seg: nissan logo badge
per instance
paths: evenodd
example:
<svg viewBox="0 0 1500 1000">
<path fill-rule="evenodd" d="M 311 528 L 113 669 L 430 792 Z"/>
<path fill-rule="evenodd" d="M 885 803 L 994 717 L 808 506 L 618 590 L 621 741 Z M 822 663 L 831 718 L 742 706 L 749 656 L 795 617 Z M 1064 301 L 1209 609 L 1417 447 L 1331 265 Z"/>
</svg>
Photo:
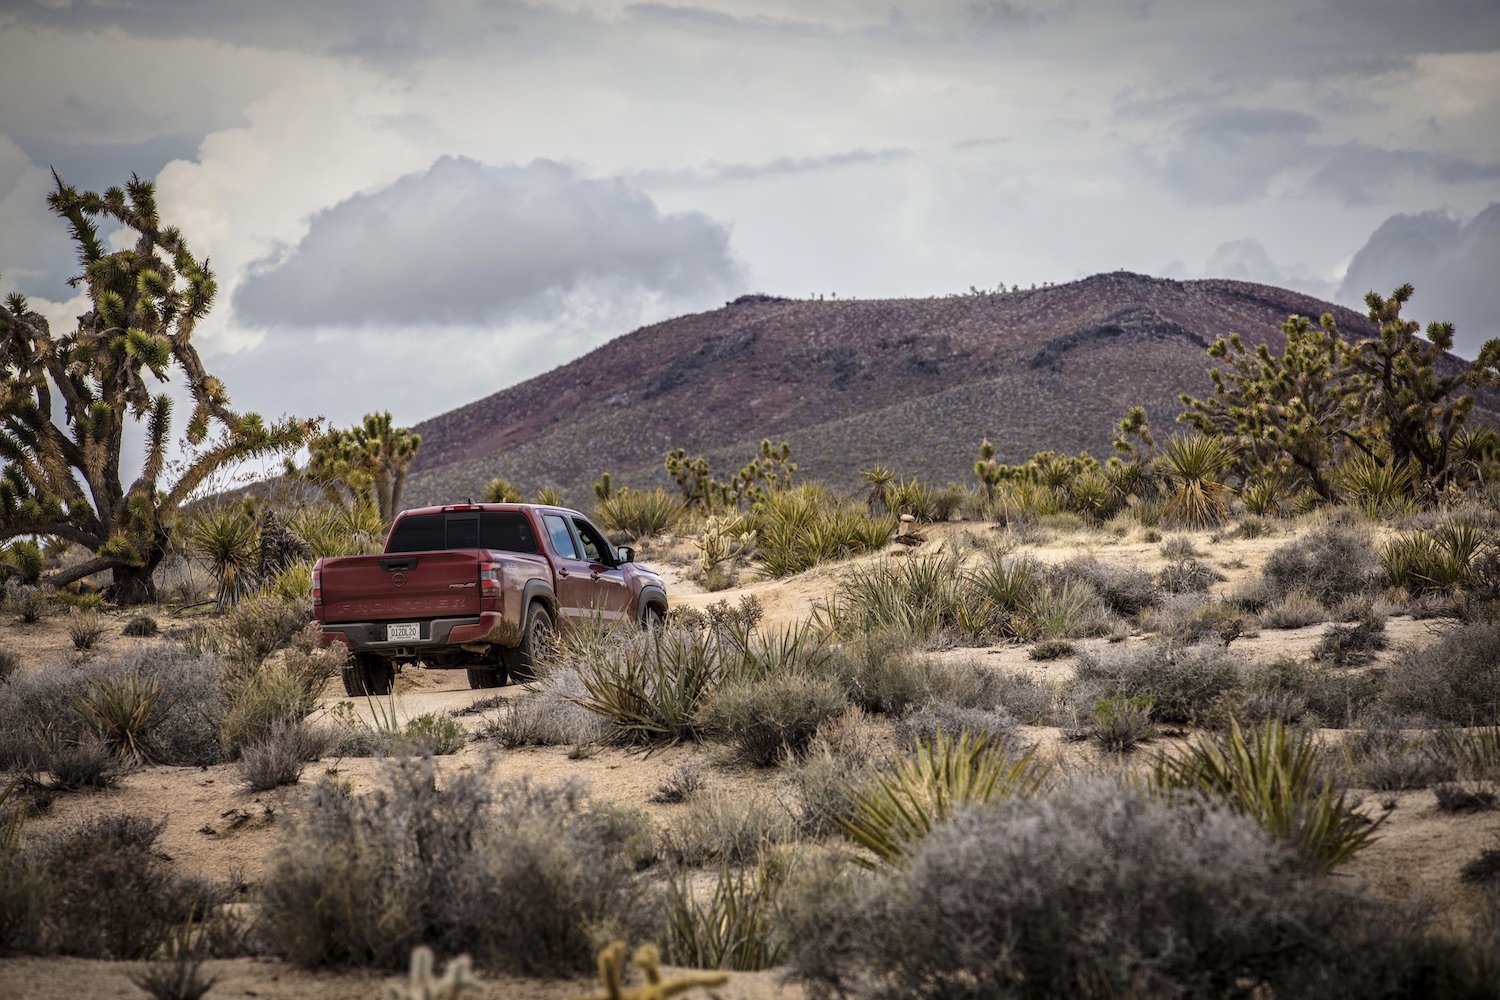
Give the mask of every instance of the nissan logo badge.
<svg viewBox="0 0 1500 1000">
<path fill-rule="evenodd" d="M 397 572 L 392 576 L 391 581 L 393 585 L 399 587 L 404 585 L 407 581 L 407 579 L 404 573 Z"/>
</svg>

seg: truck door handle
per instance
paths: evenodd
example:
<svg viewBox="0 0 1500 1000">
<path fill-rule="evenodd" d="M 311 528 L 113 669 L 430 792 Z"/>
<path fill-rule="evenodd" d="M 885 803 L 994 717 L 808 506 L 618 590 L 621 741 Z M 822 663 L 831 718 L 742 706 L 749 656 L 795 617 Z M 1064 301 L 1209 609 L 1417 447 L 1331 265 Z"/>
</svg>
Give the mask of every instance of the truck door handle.
<svg viewBox="0 0 1500 1000">
<path fill-rule="evenodd" d="M 557 572 L 559 577 L 566 578 L 570 575 L 568 570 L 565 568 L 559 568 Z"/>
<path fill-rule="evenodd" d="M 600 579 L 600 572 L 596 570 L 591 571 L 590 578 L 591 580 L 596 581 Z"/>
</svg>

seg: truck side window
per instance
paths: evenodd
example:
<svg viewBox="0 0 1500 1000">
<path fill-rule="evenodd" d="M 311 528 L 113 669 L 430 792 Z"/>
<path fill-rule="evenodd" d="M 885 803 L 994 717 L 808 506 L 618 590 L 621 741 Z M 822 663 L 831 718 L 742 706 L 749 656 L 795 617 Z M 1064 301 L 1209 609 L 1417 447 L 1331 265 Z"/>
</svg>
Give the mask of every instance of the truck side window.
<svg viewBox="0 0 1500 1000">
<path fill-rule="evenodd" d="M 566 520 L 561 515 L 543 514 L 543 520 L 554 550 L 562 558 L 578 559 L 579 556 Z"/>
<path fill-rule="evenodd" d="M 480 522 L 480 547 L 486 549 L 522 553 L 537 553 L 536 539 L 530 522 L 522 512 L 482 512 Z"/>
<path fill-rule="evenodd" d="M 614 561 L 612 551 L 607 541 L 597 531 L 592 525 L 585 521 L 575 518 L 574 523 L 583 546 L 584 558 L 593 563 L 613 565 Z"/>
<path fill-rule="evenodd" d="M 449 550 L 466 549 L 479 548 L 479 520 L 477 516 L 462 517 L 450 516 L 447 525 L 445 548 Z"/>
<path fill-rule="evenodd" d="M 442 550 L 446 547 L 445 528 L 445 515 L 440 513 L 402 516 L 395 525 L 386 548 L 386 553 L 404 553 Z"/>
</svg>

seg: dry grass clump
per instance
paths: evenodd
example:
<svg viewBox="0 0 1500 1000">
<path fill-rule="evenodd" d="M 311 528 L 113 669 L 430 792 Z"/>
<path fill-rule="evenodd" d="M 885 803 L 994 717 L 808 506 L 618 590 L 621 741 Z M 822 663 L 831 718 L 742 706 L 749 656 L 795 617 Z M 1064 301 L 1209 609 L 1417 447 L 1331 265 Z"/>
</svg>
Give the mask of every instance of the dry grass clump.
<svg viewBox="0 0 1500 1000">
<path fill-rule="evenodd" d="M 967 571 L 956 552 L 940 552 L 933 555 L 891 559 L 852 569 L 839 582 L 832 596 L 815 610 L 818 621 L 835 635 L 847 639 L 876 632 L 901 632 L 918 641 L 937 636 L 957 636 L 969 641 L 1017 637 L 1029 639 L 1076 637 L 1107 634 L 1114 618 L 1087 576 L 1092 575 L 1086 568 L 1046 573 L 1028 561 L 991 554 Z"/>
<path fill-rule="evenodd" d="M 1372 661 L 1376 653 L 1386 648 L 1388 644 L 1385 628 L 1386 623 L 1383 615 L 1372 613 L 1358 622 L 1330 625 L 1314 648 L 1313 658 L 1334 667 L 1348 667 L 1365 665 Z"/>
<path fill-rule="evenodd" d="M 67 628 L 70 639 L 74 648 L 81 651 L 93 649 L 106 632 L 107 626 L 103 616 L 93 610 L 75 610 L 71 616 Z"/>
<path fill-rule="evenodd" d="M 131 616 L 122 628 L 122 635 L 129 637 L 146 638 L 158 636 L 160 630 L 156 619 L 144 612 L 140 612 Z"/>
<path fill-rule="evenodd" d="M 1262 627 L 1283 630 L 1301 628 L 1328 620 L 1329 614 L 1318 600 L 1303 590 L 1293 589 L 1260 612 L 1258 619 Z"/>
<path fill-rule="evenodd" d="M 291 645 L 313 620 L 311 600 L 292 600 L 271 596 L 256 596 L 239 601 L 212 627 L 205 639 L 208 646 L 234 663 L 252 666 L 259 665 L 274 652 Z"/>
<path fill-rule="evenodd" d="M 583 707 L 577 702 L 589 694 L 576 668 L 565 665 L 544 676 L 538 691 L 502 700 L 495 715 L 487 718 L 480 732 L 480 736 L 495 739 L 502 747 L 576 745 L 586 745 L 601 741 L 607 733 L 606 721 L 602 716 Z"/>
<path fill-rule="evenodd" d="M 780 915 L 779 899 L 792 864 L 775 851 L 766 851 L 753 867 L 736 868 L 726 864 L 719 868 L 714 883 L 706 894 L 696 887 L 690 870 L 682 870 L 668 883 L 665 920 L 664 957 L 671 963 L 694 968 L 754 971 L 781 965 L 787 943 Z"/>
<path fill-rule="evenodd" d="M 263 887 L 261 921 L 274 948 L 302 966 L 362 965 L 398 969 L 413 946 L 424 944 L 443 954 L 469 953 L 478 964 L 533 977 L 575 974 L 591 969 L 597 949 L 608 940 L 646 935 L 655 921 L 647 887 L 634 872 L 650 855 L 649 823 L 640 814 L 624 812 L 588 798 L 583 784 L 572 782 L 551 786 L 520 782 L 495 784 L 485 767 L 439 776 L 428 758 L 414 758 L 386 765 L 382 790 L 357 796 L 324 781 L 301 808 L 292 837 L 275 853 Z"/>
<path fill-rule="evenodd" d="M 741 864 L 753 863 L 767 846 L 792 842 L 798 833 L 791 812 L 786 806 L 761 794 L 734 793 L 727 790 L 710 790 L 694 797 L 661 837 L 661 852 L 667 859 L 678 865 L 699 866 L 710 863 Z"/>
<path fill-rule="evenodd" d="M 1239 660 L 1222 647 L 1205 645 L 1180 648 L 1164 645 L 1150 645 L 1131 650 L 1106 650 L 1081 654 L 1075 667 L 1075 677 L 1066 695 L 1075 706 L 1093 706 L 1107 699 L 1150 699 L 1152 717 L 1158 722 L 1170 724 L 1196 724 L 1208 719 L 1215 704 L 1224 696 L 1238 689 L 1242 682 Z"/>
<path fill-rule="evenodd" d="M 1045 662 L 1071 657 L 1077 652 L 1074 644 L 1067 640 L 1053 640 L 1044 640 L 1033 645 L 1028 651 L 1028 658 L 1034 661 Z"/>
<path fill-rule="evenodd" d="M 815 991 L 836 991 L 859 997 L 1223 996 L 1264 991 L 1280 996 L 1334 996 L 1358 969 L 1361 984 L 1402 979 L 1388 957 L 1370 955 L 1363 930 L 1374 914 L 1341 886 L 1306 875 L 1249 820 L 1222 808 L 1177 808 L 1137 791 L 1105 783 L 1076 784 L 1046 797 L 1010 800 L 964 811 L 915 845 L 904 867 L 887 877 L 851 875 L 825 880 L 793 914 L 791 973 Z M 1374 975 L 1359 968 L 1361 962 L 1382 966 Z M 1466 981 L 1481 982 L 1473 968 Z"/>
<path fill-rule="evenodd" d="M 1381 704 L 1394 715 L 1422 716 L 1430 721 L 1465 726 L 1500 723 L 1500 623 L 1478 622 L 1454 626 L 1443 633 L 1436 643 L 1403 651 L 1388 664 Z"/>
<path fill-rule="evenodd" d="M 1161 589 L 1169 594 L 1206 593 L 1214 583 L 1222 581 L 1225 577 L 1206 564 L 1194 559 L 1186 559 L 1169 563 L 1161 572 L 1158 578 Z"/>
<path fill-rule="evenodd" d="M 695 763 L 689 762 L 680 765 L 672 771 L 649 798 L 651 802 L 661 804 L 676 804 L 689 801 L 707 786 L 707 780 L 703 769 Z"/>
</svg>

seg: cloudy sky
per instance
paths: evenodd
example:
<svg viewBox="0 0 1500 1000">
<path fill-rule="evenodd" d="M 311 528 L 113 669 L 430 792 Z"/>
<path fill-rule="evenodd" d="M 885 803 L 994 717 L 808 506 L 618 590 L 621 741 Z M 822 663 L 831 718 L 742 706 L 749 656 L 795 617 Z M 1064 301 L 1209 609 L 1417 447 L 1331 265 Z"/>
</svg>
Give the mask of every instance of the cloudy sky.
<svg viewBox="0 0 1500 1000">
<path fill-rule="evenodd" d="M 1224 276 L 1279 283 L 1357 306 L 1364 291 L 1413 280 L 1415 315 L 1456 321 L 1461 354 L 1500 332 L 1500 4 L 1493 0 L 994 0 L 877 4 L 844 0 L 523 3 L 506 0 L 0 0 L 0 291 L 23 290 L 58 323 L 82 311 L 66 283 L 74 268 L 62 227 L 44 209 L 52 166 L 71 184 L 99 189 L 136 173 L 157 180 L 163 212 L 216 267 L 222 292 L 199 345 L 242 407 L 351 421 L 378 407 L 412 423 L 550 368 L 642 323 L 718 305 L 748 290 L 787 295 L 916 296 L 1081 277 L 1118 268 L 1174 277 Z"/>
</svg>

